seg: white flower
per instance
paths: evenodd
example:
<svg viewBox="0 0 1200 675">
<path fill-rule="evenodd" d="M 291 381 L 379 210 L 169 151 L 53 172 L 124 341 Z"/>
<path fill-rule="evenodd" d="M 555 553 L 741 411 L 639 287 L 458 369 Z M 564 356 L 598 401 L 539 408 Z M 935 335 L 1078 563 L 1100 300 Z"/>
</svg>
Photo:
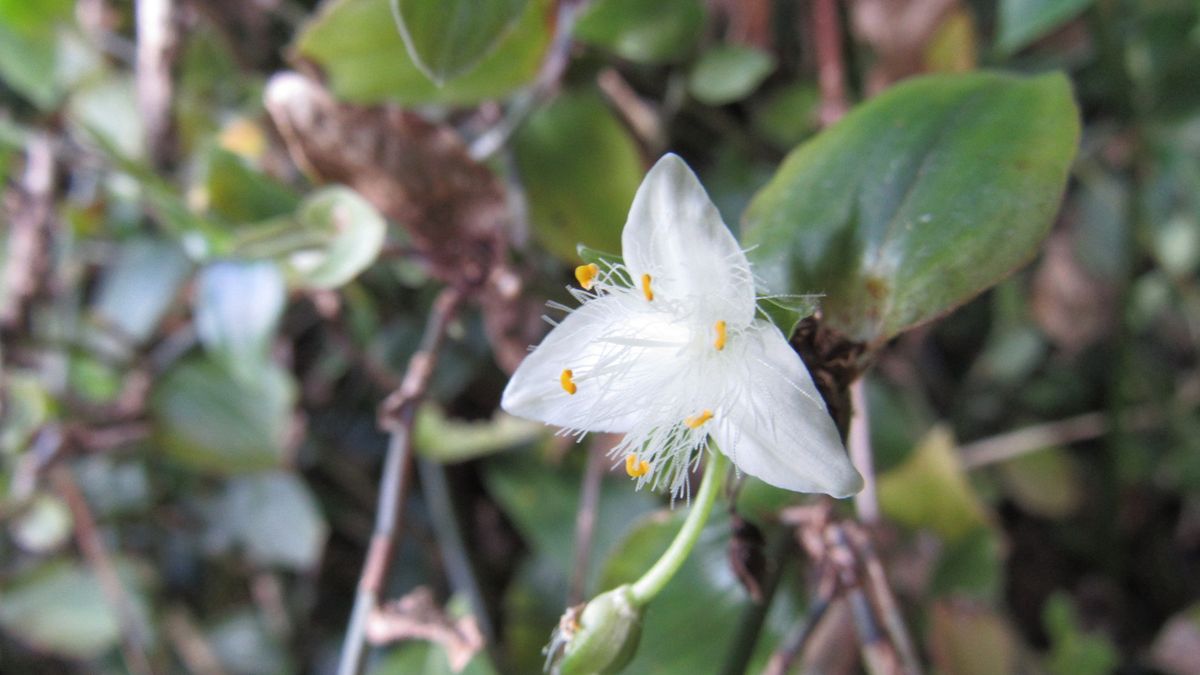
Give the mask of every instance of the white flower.
<svg viewBox="0 0 1200 675">
<path fill-rule="evenodd" d="M 849 462 L 832 419 L 807 370 L 778 328 L 757 314 L 755 287 L 748 261 L 695 175 L 679 157 L 668 153 L 650 171 L 637 191 L 622 236 L 624 265 L 584 265 L 575 271 L 582 287 L 571 291 L 581 302 L 522 362 L 503 393 L 502 406 L 509 413 L 563 427 L 564 433 L 617 432 L 626 436 L 613 452 L 639 482 L 681 493 L 708 437 L 743 471 L 779 488 L 844 497 L 861 490 L 862 479 Z"/>
</svg>

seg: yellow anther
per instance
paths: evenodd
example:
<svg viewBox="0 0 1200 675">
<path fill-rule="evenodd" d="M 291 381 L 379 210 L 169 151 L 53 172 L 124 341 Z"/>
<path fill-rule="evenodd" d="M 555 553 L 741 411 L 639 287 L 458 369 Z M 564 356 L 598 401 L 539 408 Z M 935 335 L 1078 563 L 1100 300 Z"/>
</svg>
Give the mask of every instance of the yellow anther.
<svg viewBox="0 0 1200 675">
<path fill-rule="evenodd" d="M 727 326 L 725 320 L 720 320 L 716 322 L 715 327 L 716 337 L 714 341 L 714 346 L 717 351 L 723 350 L 726 343 L 727 335 Z"/>
<path fill-rule="evenodd" d="M 713 414 L 711 410 L 704 410 L 702 413 L 686 418 L 684 422 L 686 426 L 695 430 L 713 418 Z"/>
<path fill-rule="evenodd" d="M 560 376 L 560 383 L 563 389 L 570 395 L 574 395 L 577 390 L 577 386 L 573 380 L 573 371 L 569 369 L 564 369 Z"/>
<path fill-rule="evenodd" d="M 630 454 L 626 456 L 625 469 L 628 475 L 632 478 L 641 477 L 649 472 L 649 464 L 644 460 L 639 460 L 635 454 Z"/>
<path fill-rule="evenodd" d="M 654 295 L 651 285 L 651 274 L 643 274 L 641 280 L 641 284 L 644 296 L 649 301 L 653 301 Z"/>
<path fill-rule="evenodd" d="M 581 287 L 585 290 L 590 290 L 593 286 L 596 279 L 599 274 L 599 266 L 591 262 L 591 264 L 582 265 L 575 268 L 575 276 Z"/>
</svg>

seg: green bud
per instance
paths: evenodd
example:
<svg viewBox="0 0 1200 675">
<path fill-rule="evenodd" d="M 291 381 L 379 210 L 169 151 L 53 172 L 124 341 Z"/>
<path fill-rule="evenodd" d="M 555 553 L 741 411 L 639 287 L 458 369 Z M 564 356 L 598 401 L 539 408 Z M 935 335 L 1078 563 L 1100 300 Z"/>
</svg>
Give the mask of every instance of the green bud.
<svg viewBox="0 0 1200 675">
<path fill-rule="evenodd" d="M 563 616 L 547 650 L 551 662 L 556 661 L 550 670 L 556 675 L 599 675 L 619 672 L 631 659 L 636 651 L 641 632 L 642 609 L 634 603 L 630 585 L 625 585 L 601 594 L 583 605 L 570 608 Z"/>
</svg>

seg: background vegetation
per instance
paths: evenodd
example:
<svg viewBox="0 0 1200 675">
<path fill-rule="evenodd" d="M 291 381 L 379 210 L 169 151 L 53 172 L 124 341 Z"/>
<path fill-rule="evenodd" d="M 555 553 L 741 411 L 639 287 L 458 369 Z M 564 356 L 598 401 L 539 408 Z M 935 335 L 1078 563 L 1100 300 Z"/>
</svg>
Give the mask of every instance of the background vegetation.
<svg viewBox="0 0 1200 675">
<path fill-rule="evenodd" d="M 565 301 L 578 244 L 619 251 L 619 229 L 645 169 L 666 150 L 696 170 L 777 294 L 819 293 L 817 314 L 798 324 L 796 345 L 853 446 L 874 460 L 875 487 L 852 504 L 781 493 L 750 480 L 721 505 L 687 565 L 649 609 L 632 673 L 911 671 L 914 660 L 933 673 L 1194 673 L 1200 664 L 1200 7 L 1191 0 L 0 0 L 0 672 L 335 673 L 348 625 L 373 673 L 538 672 L 542 648 L 566 606 L 641 574 L 668 542 L 686 509 L 650 492 L 636 492 L 593 436 L 581 445 L 495 411 L 507 374 L 542 332 L 546 299 Z M 374 532 L 396 543 L 388 573 L 359 582 Z M 789 328 L 815 306 L 778 297 L 768 309 Z"/>
</svg>

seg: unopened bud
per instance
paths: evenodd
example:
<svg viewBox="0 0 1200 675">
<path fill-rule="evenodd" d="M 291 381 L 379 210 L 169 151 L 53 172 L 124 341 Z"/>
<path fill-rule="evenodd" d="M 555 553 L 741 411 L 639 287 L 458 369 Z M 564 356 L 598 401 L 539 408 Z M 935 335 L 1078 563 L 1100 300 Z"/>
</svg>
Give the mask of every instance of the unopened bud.
<svg viewBox="0 0 1200 675">
<path fill-rule="evenodd" d="M 634 603 L 630 585 L 625 585 L 601 594 L 585 604 L 568 609 L 561 619 L 547 649 L 549 670 L 556 675 L 599 675 L 619 672 L 631 659 L 636 651 L 641 632 L 642 609 Z"/>
</svg>

